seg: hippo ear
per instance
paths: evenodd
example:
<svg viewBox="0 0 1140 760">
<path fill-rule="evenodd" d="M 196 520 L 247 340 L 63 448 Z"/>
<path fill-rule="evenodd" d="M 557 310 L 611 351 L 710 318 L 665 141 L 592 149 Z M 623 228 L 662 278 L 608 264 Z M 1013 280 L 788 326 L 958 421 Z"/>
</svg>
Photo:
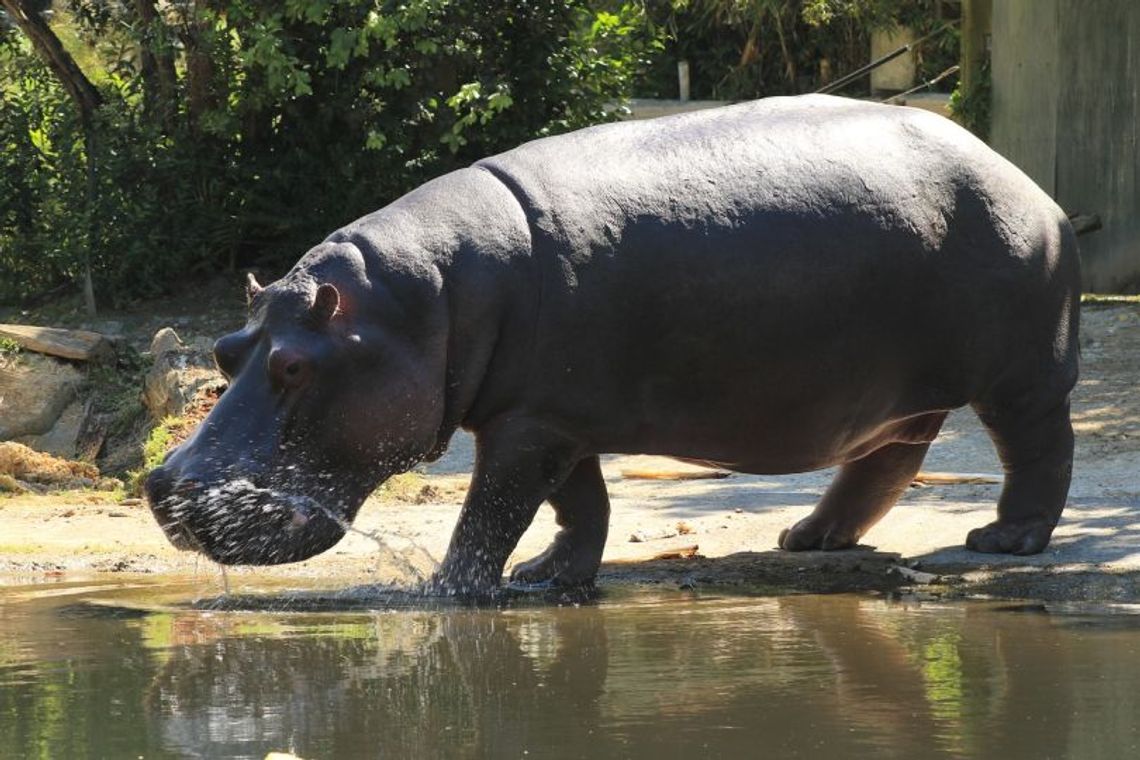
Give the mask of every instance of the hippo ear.
<svg viewBox="0 0 1140 760">
<path fill-rule="evenodd" d="M 251 272 L 247 272 L 246 288 L 247 304 L 252 302 L 255 297 L 262 292 L 263 288 L 257 281 L 255 275 Z"/>
<path fill-rule="evenodd" d="M 331 320 L 336 313 L 340 305 L 340 293 L 334 285 L 327 283 L 323 283 L 317 289 L 314 302 L 310 310 L 313 319 L 319 324 L 324 324 Z"/>
</svg>

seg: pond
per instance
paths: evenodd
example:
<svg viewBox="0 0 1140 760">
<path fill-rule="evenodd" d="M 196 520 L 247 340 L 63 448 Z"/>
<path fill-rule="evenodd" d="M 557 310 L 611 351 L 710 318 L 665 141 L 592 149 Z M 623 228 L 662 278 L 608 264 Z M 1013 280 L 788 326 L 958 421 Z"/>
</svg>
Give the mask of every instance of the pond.
<svg viewBox="0 0 1140 760">
<path fill-rule="evenodd" d="M 1140 743 L 1140 615 L 1136 609 L 990 602 L 921 602 L 852 595 L 776 596 L 605 587 L 594 601 L 515 600 L 492 608 L 408 606 L 408 598 L 365 590 L 343 595 L 261 588 L 222 598 L 193 580 L 152 576 L 0 586 L 0 758 L 262 758 L 272 750 L 310 758 L 563 758 L 775 758 L 1136 757 Z"/>
</svg>

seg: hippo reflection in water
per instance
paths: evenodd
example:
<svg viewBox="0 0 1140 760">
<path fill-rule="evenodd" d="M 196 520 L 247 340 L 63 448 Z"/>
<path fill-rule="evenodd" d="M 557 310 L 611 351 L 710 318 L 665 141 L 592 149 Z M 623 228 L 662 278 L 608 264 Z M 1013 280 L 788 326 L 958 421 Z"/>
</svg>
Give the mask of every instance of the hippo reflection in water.
<svg viewBox="0 0 1140 760">
<path fill-rule="evenodd" d="M 264 288 L 250 280 L 250 317 L 244 328 L 217 341 L 215 357 L 232 384 L 200 428 L 146 480 L 150 504 L 171 541 L 226 563 L 268 564 L 305 559 L 335 544 L 369 492 L 391 475 L 439 455 L 458 426 L 475 432 L 477 458 L 469 492 L 436 581 L 445 589 L 480 592 L 498 585 L 508 556 L 544 500 L 553 505 L 561 529 L 545 553 L 514 568 L 516 580 L 578 585 L 595 577 L 606 538 L 609 506 L 597 455 L 610 452 L 669 455 L 751 473 L 788 473 L 840 465 L 839 473 L 813 512 L 778 537 L 784 550 L 850 548 L 893 505 L 915 474 L 949 410 L 970 404 L 996 442 L 1006 474 L 995 521 L 968 534 L 966 545 L 981 552 L 1037 553 L 1046 546 L 1067 498 L 1073 450 L 1068 398 L 1077 376 L 1079 268 L 1074 234 L 1060 209 L 1021 172 L 949 120 L 911 109 L 810 96 L 772 99 L 661 119 L 601 126 L 533 142 L 439 178 L 327 237 L 280 280 Z"/>
</svg>

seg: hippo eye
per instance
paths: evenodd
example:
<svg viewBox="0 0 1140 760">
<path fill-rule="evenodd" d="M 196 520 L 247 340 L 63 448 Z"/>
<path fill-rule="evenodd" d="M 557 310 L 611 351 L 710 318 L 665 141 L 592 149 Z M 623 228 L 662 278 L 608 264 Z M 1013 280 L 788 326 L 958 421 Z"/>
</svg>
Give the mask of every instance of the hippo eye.
<svg viewBox="0 0 1140 760">
<path fill-rule="evenodd" d="M 268 366 L 271 382 L 280 389 L 294 388 L 304 384 L 308 375 L 308 363 L 305 357 L 294 350 L 287 348 L 277 348 L 270 352 Z"/>
</svg>

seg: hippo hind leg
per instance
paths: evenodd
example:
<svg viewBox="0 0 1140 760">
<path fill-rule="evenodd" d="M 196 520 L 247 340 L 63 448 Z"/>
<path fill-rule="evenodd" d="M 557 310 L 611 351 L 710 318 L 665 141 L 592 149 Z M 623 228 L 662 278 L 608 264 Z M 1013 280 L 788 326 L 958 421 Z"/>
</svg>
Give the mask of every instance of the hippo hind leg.
<svg viewBox="0 0 1140 760">
<path fill-rule="evenodd" d="M 1074 437 L 1070 419 L 1070 406 L 1067 391 L 1061 403 L 1042 403 L 975 404 L 974 408 L 993 439 L 1004 468 L 1005 478 L 997 509 L 998 519 L 983 527 L 972 530 L 967 536 L 966 545 L 969 550 L 990 553 L 1036 554 L 1044 550 L 1059 519 L 1066 501 L 1072 473 Z"/>
<path fill-rule="evenodd" d="M 543 553 L 532 559 L 515 565 L 511 574 L 511 581 L 525 583 L 552 583 L 559 586 L 574 586 L 592 583 L 599 567 L 607 536 L 610 509 L 608 496 L 597 455 L 581 459 L 567 479 L 548 499 L 554 510 L 560 530 L 552 543 Z"/>
<path fill-rule="evenodd" d="M 834 550 L 852 547 L 894 505 L 909 486 L 921 466 L 930 444 L 894 442 L 884 446 L 859 459 L 843 465 L 830 486 L 811 514 L 780 534 L 778 542 L 780 548 L 792 551 L 819 549 Z M 932 440 L 945 415 L 931 415 Z"/>
</svg>

